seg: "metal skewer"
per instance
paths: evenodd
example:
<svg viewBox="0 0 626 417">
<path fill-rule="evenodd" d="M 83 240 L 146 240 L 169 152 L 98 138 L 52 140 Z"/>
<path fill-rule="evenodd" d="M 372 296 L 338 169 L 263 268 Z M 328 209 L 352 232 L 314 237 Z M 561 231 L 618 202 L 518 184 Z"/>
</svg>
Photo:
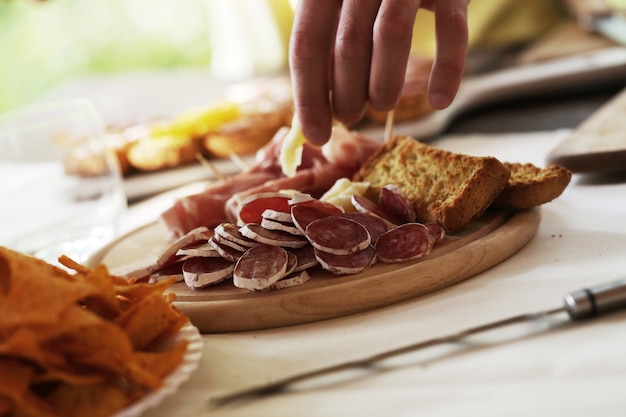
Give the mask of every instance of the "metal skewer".
<svg viewBox="0 0 626 417">
<path fill-rule="evenodd" d="M 564 297 L 564 303 L 562 307 L 526 314 L 522 314 L 471 328 L 452 334 L 427 340 L 363 358 L 319 369 L 280 379 L 270 383 L 238 391 L 211 399 L 209 406 L 215 408 L 235 401 L 280 391 L 296 383 L 322 376 L 350 369 L 370 367 L 376 363 L 393 357 L 435 345 L 453 342 L 475 334 L 518 323 L 530 321 L 560 313 L 566 312 L 570 319 L 576 321 L 597 317 L 617 310 L 626 308 L 626 278 L 620 280 L 567 293 Z"/>
</svg>

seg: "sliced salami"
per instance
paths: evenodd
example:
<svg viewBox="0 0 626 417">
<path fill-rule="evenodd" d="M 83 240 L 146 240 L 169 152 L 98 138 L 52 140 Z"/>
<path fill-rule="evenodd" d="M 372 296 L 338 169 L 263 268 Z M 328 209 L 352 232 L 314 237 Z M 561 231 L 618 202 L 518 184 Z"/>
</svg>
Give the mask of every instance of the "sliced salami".
<svg viewBox="0 0 626 417">
<path fill-rule="evenodd" d="M 286 232 L 293 235 L 302 235 L 302 232 L 291 222 L 283 222 L 271 219 L 263 218 L 261 222 L 261 226 L 266 229 L 270 230 L 274 230 Z"/>
<path fill-rule="evenodd" d="M 199 227 L 190 231 L 169 245 L 158 257 L 156 263 L 162 267 L 178 260 L 180 257 L 176 255 L 179 249 L 183 248 L 200 241 L 206 242 L 212 235 L 213 233 L 208 227 Z"/>
<path fill-rule="evenodd" d="M 441 241 L 446 236 L 446 232 L 444 228 L 440 225 L 436 223 L 432 222 L 426 222 L 428 223 L 424 223 L 424 225 L 428 230 L 429 231 L 429 235 L 431 238 L 433 242 L 433 246 L 437 243 Z"/>
<path fill-rule="evenodd" d="M 296 269 L 298 265 L 298 259 L 296 255 L 292 252 L 291 251 L 287 251 L 288 261 L 286 269 L 285 274 L 286 275 L 293 273 Z"/>
<path fill-rule="evenodd" d="M 182 266 L 182 271 L 185 283 L 190 289 L 197 289 L 218 283 L 231 277 L 234 269 L 234 263 L 223 258 L 207 258 L 197 257 L 186 260 Z"/>
<path fill-rule="evenodd" d="M 341 209 L 329 203 L 321 202 L 313 200 L 323 204 L 317 204 L 310 202 L 295 205 L 291 209 L 291 213 L 294 224 L 302 234 L 306 234 L 306 229 L 309 224 L 316 220 L 327 217 L 340 214 L 342 213 Z"/>
<path fill-rule="evenodd" d="M 180 258 L 180 259 L 165 266 L 152 273 L 149 278 L 150 283 L 160 282 L 165 280 L 172 279 L 176 282 L 184 281 L 184 277 L 182 271 L 182 266 L 187 258 Z"/>
<path fill-rule="evenodd" d="M 297 258 L 297 265 L 294 271 L 299 271 L 311 268 L 319 264 L 315 256 L 314 249 L 311 245 L 307 245 L 301 248 L 289 249 L 289 252 L 294 253 Z"/>
<path fill-rule="evenodd" d="M 270 230 L 266 229 L 259 224 L 246 224 L 240 228 L 241 233 L 245 236 L 257 242 L 269 245 L 290 248 L 299 248 L 308 244 L 306 238 L 281 231 Z"/>
<path fill-rule="evenodd" d="M 380 236 L 375 246 L 377 256 L 380 261 L 388 263 L 396 263 L 405 262 L 419 258 L 428 253 L 431 247 L 431 239 L 427 227 L 419 223 L 407 223 L 391 230 Z"/>
<path fill-rule="evenodd" d="M 291 196 L 287 194 L 275 192 L 269 192 L 267 193 L 261 193 L 252 195 L 243 200 L 238 207 L 238 218 L 241 224 L 252 223 L 260 223 L 262 219 L 262 213 L 267 209 L 288 213 L 290 212 L 289 200 L 291 199 Z"/>
<path fill-rule="evenodd" d="M 262 218 L 265 219 L 273 220 L 286 223 L 292 223 L 292 219 L 291 212 L 282 212 L 270 209 L 265 209 L 262 214 Z"/>
<path fill-rule="evenodd" d="M 268 288 L 277 281 L 284 277 L 288 263 L 288 254 L 284 249 L 278 246 L 266 245 L 257 245 L 246 252 L 236 263 L 233 273 L 233 278 L 235 286 L 250 290 L 263 290 Z"/>
<path fill-rule="evenodd" d="M 340 215 L 341 217 L 345 217 L 357 222 L 363 226 L 367 230 L 370 235 L 372 244 L 384 233 L 389 230 L 389 226 L 387 222 L 380 218 L 380 217 L 365 213 L 357 212 L 348 212 Z"/>
<path fill-rule="evenodd" d="M 315 256 L 323 268 L 336 275 L 353 274 L 361 273 L 369 268 L 376 263 L 376 250 L 371 245 L 358 252 L 347 255 L 336 255 L 315 249 Z"/>
<path fill-rule="evenodd" d="M 214 249 L 219 253 L 221 257 L 231 262 L 235 262 L 243 255 L 244 251 L 238 250 L 226 245 L 224 245 L 216 240 L 213 236 L 209 241 L 209 242 Z"/>
<path fill-rule="evenodd" d="M 393 219 L 395 219 L 397 224 L 416 222 L 416 214 L 414 206 L 401 189 L 397 185 L 388 184 L 380 190 L 378 206 Z"/>
<path fill-rule="evenodd" d="M 348 218 L 339 216 L 331 216 L 316 220 L 308 225 L 306 229 L 306 236 L 313 247 L 325 252 L 337 255 L 346 255 L 363 250 L 371 244 L 371 238 L 367 230 L 360 224 Z"/>
<path fill-rule="evenodd" d="M 195 257 L 219 257 L 221 256 L 212 246 L 208 241 L 203 241 L 195 242 L 195 243 L 184 247 L 178 250 L 176 253 L 177 256 Z"/>
<path fill-rule="evenodd" d="M 248 246 L 244 246 L 231 240 L 225 238 L 220 235 L 216 234 L 215 234 L 212 239 L 217 242 L 221 245 L 227 247 L 229 247 L 243 253 L 244 252 L 248 250 L 249 248 Z"/>
<path fill-rule="evenodd" d="M 310 274 L 305 270 L 295 272 L 286 276 L 270 286 L 269 289 L 275 290 L 287 288 L 295 286 L 300 285 L 310 280 Z"/>
<path fill-rule="evenodd" d="M 351 200 L 353 205 L 358 212 L 369 214 L 380 218 L 386 222 L 390 228 L 396 227 L 398 224 L 396 219 L 392 219 L 390 215 L 380 208 L 378 204 L 367 198 L 359 195 L 353 194 Z"/>
<path fill-rule="evenodd" d="M 220 223 L 215 229 L 215 235 L 244 247 L 249 248 L 259 243 L 248 238 L 241 233 L 240 227 L 235 225 L 231 223 Z"/>
</svg>

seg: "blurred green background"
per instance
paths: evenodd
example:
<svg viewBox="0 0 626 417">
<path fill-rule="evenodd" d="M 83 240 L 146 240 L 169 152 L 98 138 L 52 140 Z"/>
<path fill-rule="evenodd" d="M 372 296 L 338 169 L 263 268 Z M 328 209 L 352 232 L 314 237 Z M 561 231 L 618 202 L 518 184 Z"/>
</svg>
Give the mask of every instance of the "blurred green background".
<svg viewBox="0 0 626 417">
<path fill-rule="evenodd" d="M 57 84 L 84 74 L 101 74 L 152 68 L 207 68 L 211 55 L 208 28 L 208 6 L 206 0 L 184 0 L 180 2 L 169 0 L 51 0 L 43 2 L 32 0 L 0 0 L 0 112 L 26 103 Z"/>
</svg>

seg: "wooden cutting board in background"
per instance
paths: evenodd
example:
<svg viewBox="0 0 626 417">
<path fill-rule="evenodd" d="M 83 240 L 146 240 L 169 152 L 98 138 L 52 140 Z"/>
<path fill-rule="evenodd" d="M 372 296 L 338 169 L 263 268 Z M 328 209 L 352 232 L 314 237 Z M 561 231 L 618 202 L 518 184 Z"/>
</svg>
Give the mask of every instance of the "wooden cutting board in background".
<svg viewBox="0 0 626 417">
<path fill-rule="evenodd" d="M 626 171 L 626 89 L 625 89 L 595 112 L 579 126 L 558 146 L 548 155 L 548 162 L 556 163 L 577 173 Z"/>
</svg>

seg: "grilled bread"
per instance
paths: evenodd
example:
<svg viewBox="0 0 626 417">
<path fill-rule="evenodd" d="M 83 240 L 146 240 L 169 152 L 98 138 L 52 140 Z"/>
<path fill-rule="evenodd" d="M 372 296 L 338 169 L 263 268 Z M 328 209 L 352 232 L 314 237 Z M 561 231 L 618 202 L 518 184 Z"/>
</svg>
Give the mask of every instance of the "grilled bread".
<svg viewBox="0 0 626 417">
<path fill-rule="evenodd" d="M 460 232 L 487 209 L 506 186 L 510 173 L 509 169 L 494 157 L 478 157 L 454 153 L 429 146 L 409 137 L 398 136 L 382 146 L 362 167 L 353 178 L 354 181 L 368 181 L 374 189 L 390 184 L 400 187 L 413 204 L 420 222 L 436 222 L 443 226 L 448 233 Z"/>
<path fill-rule="evenodd" d="M 526 209 L 540 205 L 549 202 L 561 195 L 571 180 L 571 172 L 564 168 L 555 164 L 549 166 L 545 168 L 541 168 L 529 163 L 524 164 L 520 163 L 512 163 L 504 162 L 504 164 L 511 172 L 509 179 L 502 193 L 493 202 L 492 207 L 497 208 L 503 208 Z"/>
</svg>

